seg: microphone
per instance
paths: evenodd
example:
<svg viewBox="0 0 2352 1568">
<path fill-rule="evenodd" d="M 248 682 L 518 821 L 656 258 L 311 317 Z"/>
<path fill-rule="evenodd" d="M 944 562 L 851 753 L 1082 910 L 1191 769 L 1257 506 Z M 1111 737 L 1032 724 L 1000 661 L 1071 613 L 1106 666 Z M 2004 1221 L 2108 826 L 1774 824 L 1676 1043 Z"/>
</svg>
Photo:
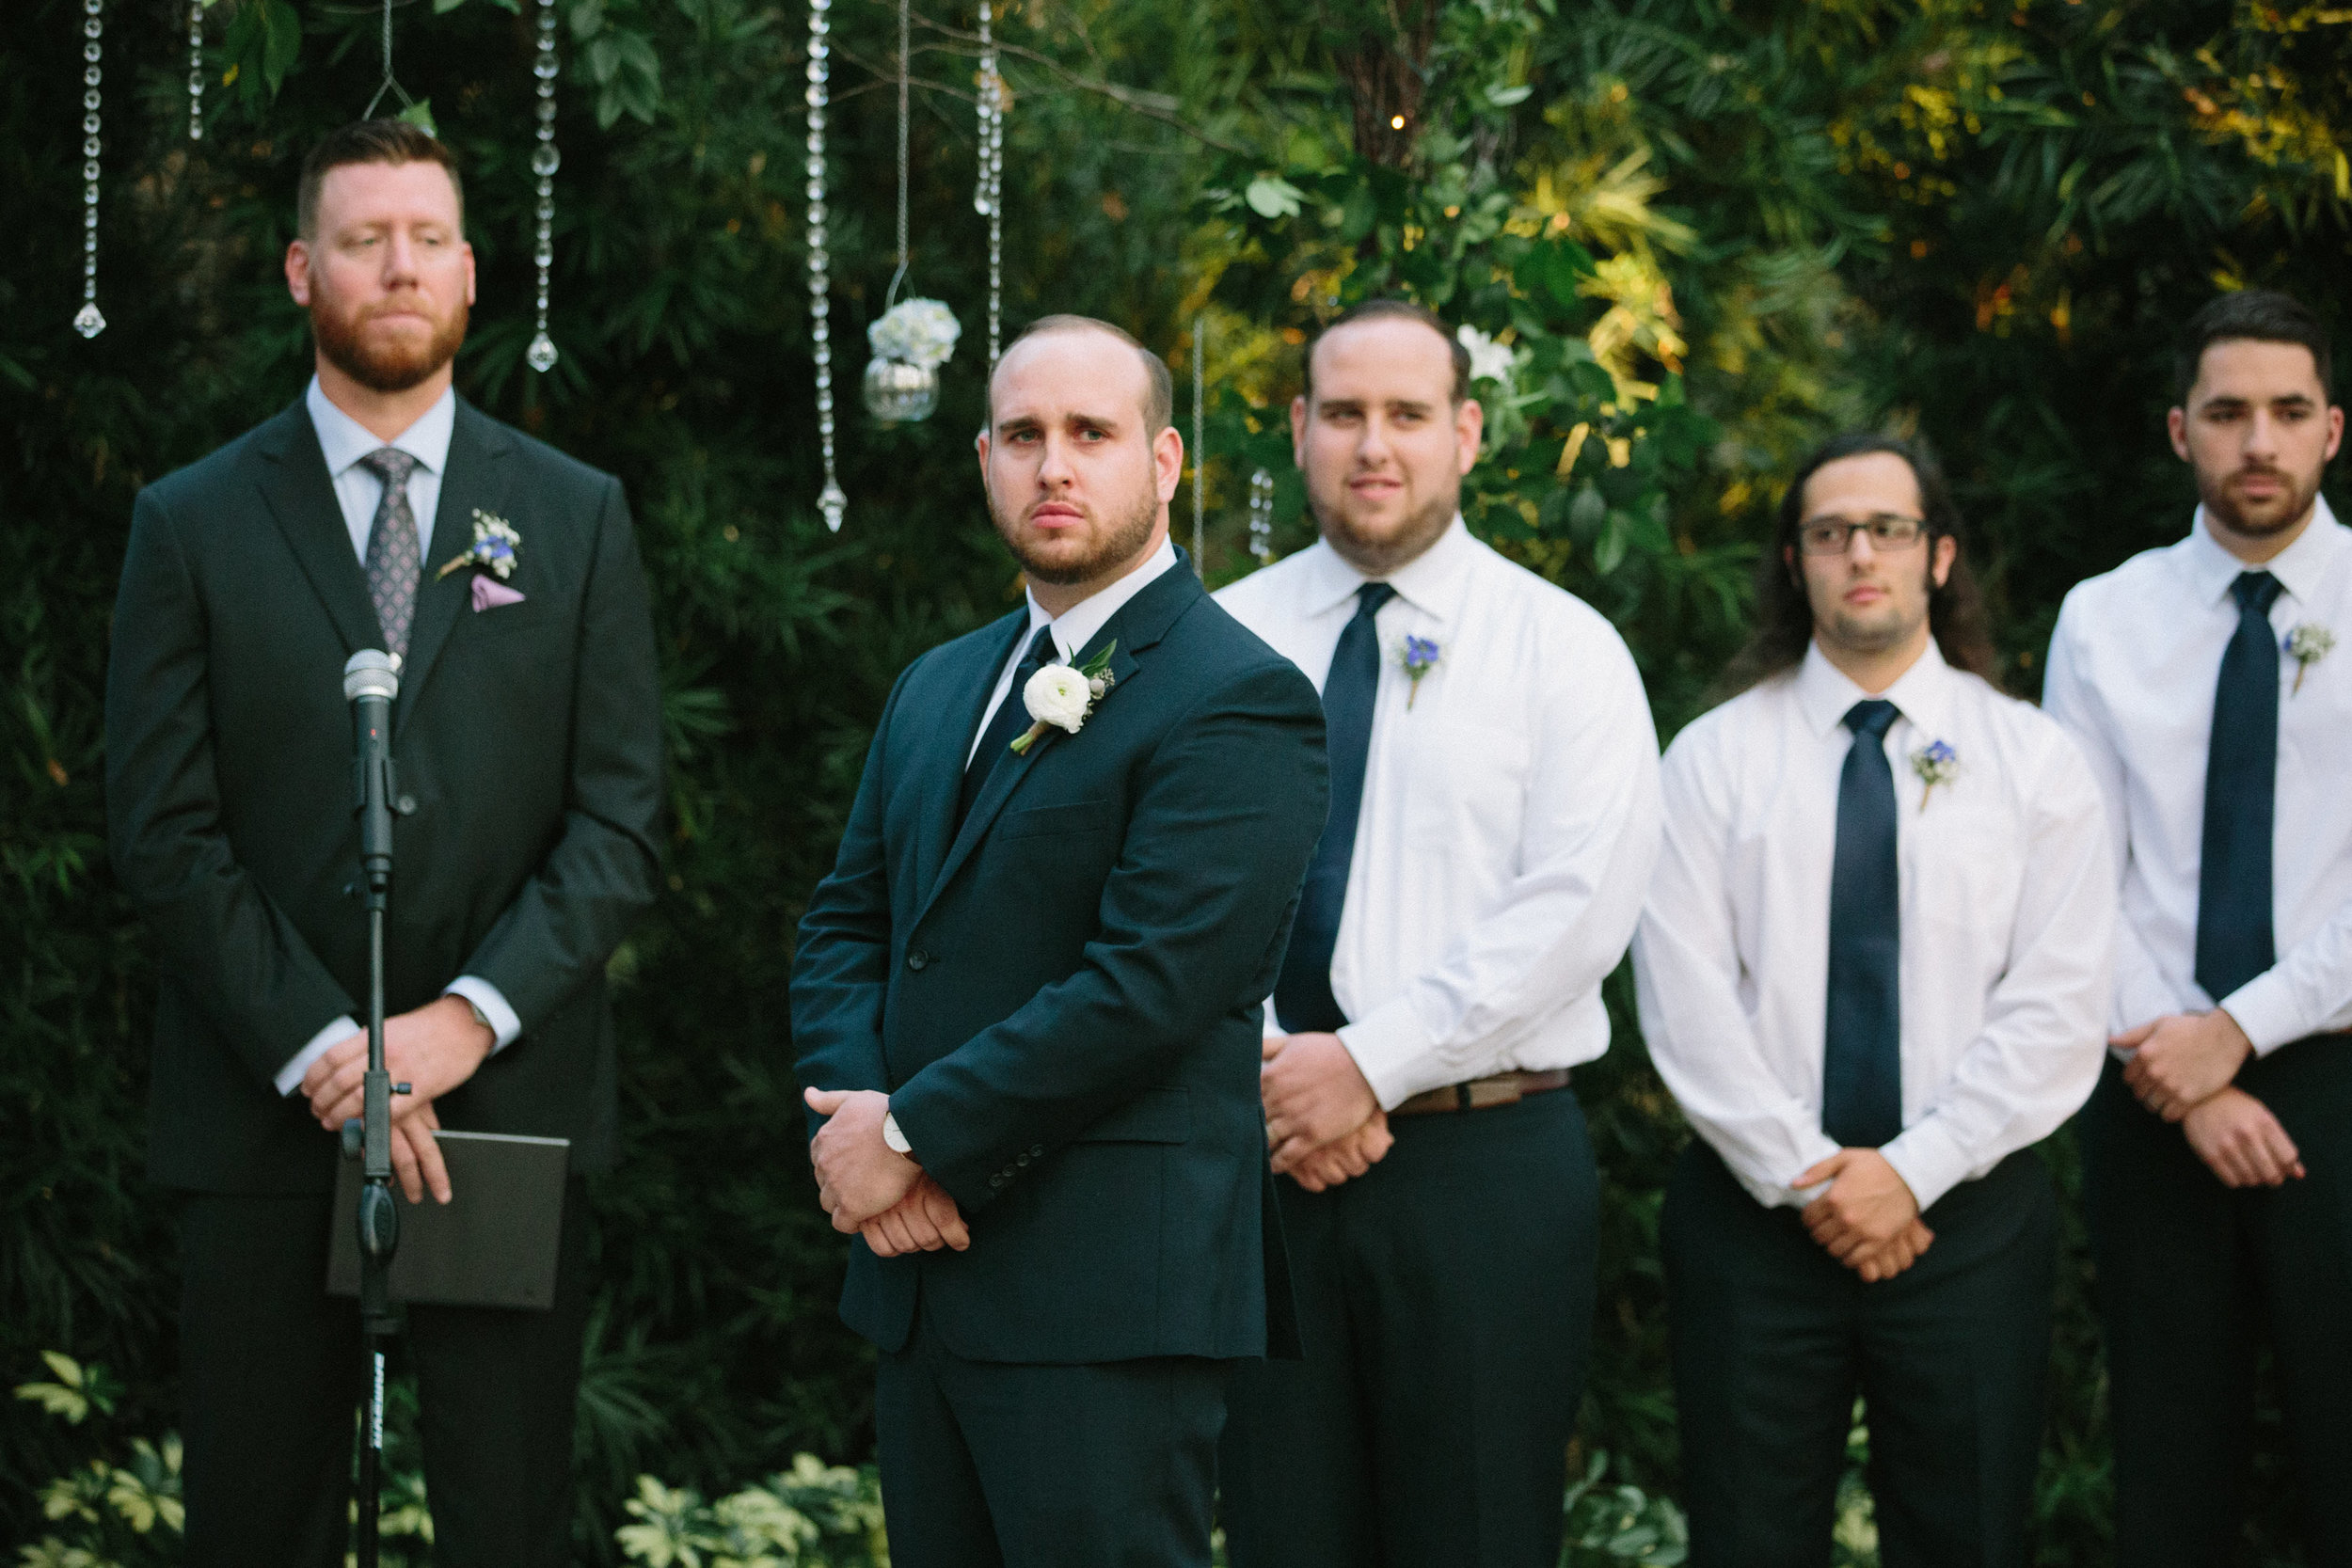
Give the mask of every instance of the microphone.
<svg viewBox="0 0 2352 1568">
<path fill-rule="evenodd" d="M 371 907 L 379 907 L 389 894 L 392 859 L 391 824 L 395 800 L 389 742 L 390 710 L 399 689 L 398 657 L 373 648 L 354 653 L 344 666 L 343 692 L 353 706 L 355 739 L 355 813 L 358 816 L 362 872 Z"/>
</svg>

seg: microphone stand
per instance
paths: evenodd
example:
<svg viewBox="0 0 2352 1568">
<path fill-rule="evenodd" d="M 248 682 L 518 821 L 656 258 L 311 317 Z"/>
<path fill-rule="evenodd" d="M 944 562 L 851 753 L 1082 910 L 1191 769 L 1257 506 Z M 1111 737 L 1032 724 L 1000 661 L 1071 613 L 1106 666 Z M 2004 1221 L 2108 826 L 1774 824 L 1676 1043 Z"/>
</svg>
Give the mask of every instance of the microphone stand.
<svg viewBox="0 0 2352 1568">
<path fill-rule="evenodd" d="M 364 1419 L 358 1470 L 358 1568 L 376 1568 L 378 1560 L 386 1364 L 389 1343 L 402 1323 L 390 1296 L 389 1274 L 399 1237 L 399 1213 L 390 1188 L 390 1096 L 411 1092 L 408 1084 L 392 1085 L 385 1062 L 385 935 L 392 869 L 391 819 L 397 807 L 389 738 L 391 704 L 398 691 L 397 662 L 378 649 L 354 653 L 344 670 L 344 692 L 354 708 L 356 813 L 359 820 L 362 894 L 369 923 L 368 1066 L 363 1081 L 363 1116 L 342 1128 L 345 1153 L 358 1153 L 363 1168 L 357 1212 L 363 1357 Z"/>
</svg>

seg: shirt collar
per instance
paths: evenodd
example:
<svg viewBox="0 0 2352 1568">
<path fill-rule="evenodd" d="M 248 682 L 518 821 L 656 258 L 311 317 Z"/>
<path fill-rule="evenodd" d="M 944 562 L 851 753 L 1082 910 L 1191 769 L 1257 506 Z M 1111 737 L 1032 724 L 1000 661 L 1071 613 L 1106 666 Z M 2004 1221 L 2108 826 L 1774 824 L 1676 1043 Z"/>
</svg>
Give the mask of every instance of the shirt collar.
<svg viewBox="0 0 2352 1568">
<path fill-rule="evenodd" d="M 2201 603 L 2218 605 L 2243 572 L 2266 571 L 2275 576 L 2286 593 L 2302 603 L 2311 604 L 2324 578 L 2346 546 L 2346 531 L 2339 526 L 2324 495 L 2315 499 L 2313 516 L 2296 540 L 2267 562 L 2252 566 L 2232 554 L 2214 538 L 2204 507 L 2198 507 L 2182 558 Z"/>
<path fill-rule="evenodd" d="M 1406 603 L 1441 622 L 1451 619 L 1451 610 L 1458 601 L 1458 589 L 1476 554 L 1476 546 L 1458 512 L 1447 528 L 1422 554 L 1383 578 L 1374 578 L 1361 572 L 1323 541 L 1308 551 L 1303 606 L 1310 616 L 1327 613 L 1348 602 L 1368 580 L 1387 581 Z"/>
<path fill-rule="evenodd" d="M 1052 625 L 1057 649 L 1065 661 L 1073 660 L 1120 609 L 1178 562 L 1172 542 L 1164 537 L 1159 546 L 1142 564 L 1057 617 L 1050 616 L 1036 601 L 1033 592 L 1027 594 L 1029 620 L 1024 644 L 1041 626 Z"/>
<path fill-rule="evenodd" d="M 1893 703 L 1905 720 L 1933 736 L 1941 737 L 1950 712 L 1953 673 L 1931 635 L 1920 657 L 1879 697 Z M 1795 679 L 1795 697 L 1802 714 L 1817 736 L 1826 736 L 1838 727 L 1853 705 L 1871 696 L 1826 658 L 1816 641 L 1809 642 Z"/>
<path fill-rule="evenodd" d="M 367 455 L 389 446 L 413 456 L 422 467 L 437 476 L 444 473 L 454 426 L 454 388 L 445 389 L 440 398 L 409 427 L 389 442 L 378 437 L 328 400 L 315 373 L 306 392 L 306 404 L 325 455 L 329 476 L 337 478 Z"/>
</svg>

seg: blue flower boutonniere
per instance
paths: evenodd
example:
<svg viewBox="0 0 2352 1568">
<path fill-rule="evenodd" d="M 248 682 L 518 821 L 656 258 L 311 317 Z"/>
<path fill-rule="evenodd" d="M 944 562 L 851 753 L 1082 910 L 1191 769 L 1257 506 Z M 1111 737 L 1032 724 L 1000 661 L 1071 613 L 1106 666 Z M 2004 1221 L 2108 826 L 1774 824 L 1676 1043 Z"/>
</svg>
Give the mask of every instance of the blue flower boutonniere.
<svg viewBox="0 0 2352 1568">
<path fill-rule="evenodd" d="M 1421 681 L 1440 660 L 1442 650 L 1437 640 L 1407 634 L 1399 647 L 1398 660 L 1408 680 L 1408 711 L 1416 699 Z"/>
<path fill-rule="evenodd" d="M 1924 785 L 1919 808 L 1923 813 L 1935 786 L 1954 784 L 1962 771 L 1956 751 L 1946 741 L 1938 739 L 1911 754 L 1912 768 Z"/>
<path fill-rule="evenodd" d="M 2305 676 L 2312 666 L 2324 658 L 2335 645 L 2335 636 L 2327 626 L 2314 623 L 2304 623 L 2294 627 L 2282 641 L 2282 650 L 2296 661 L 2297 668 L 2291 695 L 2298 694 Z"/>
<path fill-rule="evenodd" d="M 516 565 L 521 542 L 518 531 L 502 517 L 475 509 L 472 514 L 473 542 L 469 547 L 441 566 L 436 574 L 436 580 L 470 566 L 488 572 L 502 583 L 511 577 Z"/>
</svg>

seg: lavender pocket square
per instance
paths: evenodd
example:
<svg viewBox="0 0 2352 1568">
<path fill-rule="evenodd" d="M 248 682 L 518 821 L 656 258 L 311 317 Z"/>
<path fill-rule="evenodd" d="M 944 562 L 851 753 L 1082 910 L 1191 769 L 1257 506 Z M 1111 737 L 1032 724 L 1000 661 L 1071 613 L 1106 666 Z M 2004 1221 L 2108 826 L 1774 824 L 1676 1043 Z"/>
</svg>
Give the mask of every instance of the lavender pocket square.
<svg viewBox="0 0 2352 1568">
<path fill-rule="evenodd" d="M 477 613 L 499 607 L 524 602 L 525 595 L 487 576 L 479 573 L 472 578 L 471 589 L 472 610 Z"/>
</svg>

